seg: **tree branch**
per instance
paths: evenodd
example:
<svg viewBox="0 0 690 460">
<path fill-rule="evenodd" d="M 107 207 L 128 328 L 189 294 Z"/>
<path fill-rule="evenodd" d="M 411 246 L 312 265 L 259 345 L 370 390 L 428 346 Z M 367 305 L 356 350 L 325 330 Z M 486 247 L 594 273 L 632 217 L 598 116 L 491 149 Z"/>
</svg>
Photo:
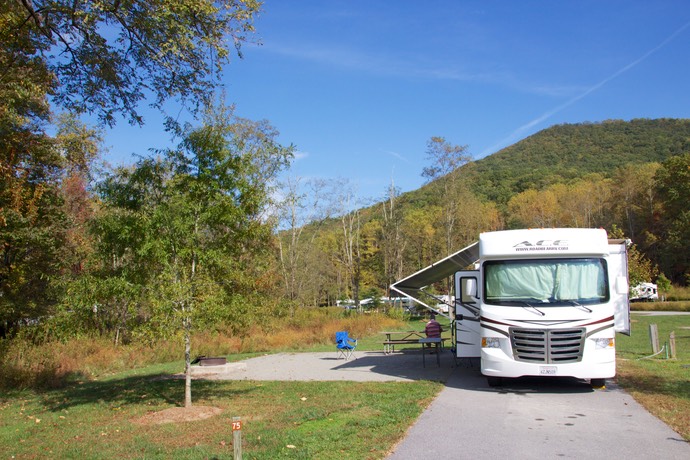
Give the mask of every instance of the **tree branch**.
<svg viewBox="0 0 690 460">
<path fill-rule="evenodd" d="M 18 0 L 20 4 L 27 12 L 29 16 L 34 22 L 38 28 L 47 38 L 52 39 L 52 35 L 50 29 L 44 24 L 44 20 L 39 11 L 35 9 L 34 5 L 32 0 Z"/>
</svg>

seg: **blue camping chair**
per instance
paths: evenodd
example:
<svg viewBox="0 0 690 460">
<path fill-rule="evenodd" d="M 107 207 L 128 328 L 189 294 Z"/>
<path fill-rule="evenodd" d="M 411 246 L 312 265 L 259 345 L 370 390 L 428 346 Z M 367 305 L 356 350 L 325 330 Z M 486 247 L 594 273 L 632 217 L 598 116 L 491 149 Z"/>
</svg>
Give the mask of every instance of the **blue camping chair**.
<svg viewBox="0 0 690 460">
<path fill-rule="evenodd" d="M 353 353 L 357 345 L 357 339 L 350 338 L 347 331 L 336 332 L 336 345 L 338 352 L 338 358 L 343 357 L 347 360 L 351 357 L 356 359 Z"/>
</svg>

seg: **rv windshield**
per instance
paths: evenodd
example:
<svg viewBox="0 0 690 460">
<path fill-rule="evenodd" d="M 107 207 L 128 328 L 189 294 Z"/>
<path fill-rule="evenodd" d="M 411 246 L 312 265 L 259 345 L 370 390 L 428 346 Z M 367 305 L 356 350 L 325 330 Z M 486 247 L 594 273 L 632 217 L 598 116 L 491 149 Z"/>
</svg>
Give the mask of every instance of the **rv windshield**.
<svg viewBox="0 0 690 460">
<path fill-rule="evenodd" d="M 604 259 L 549 259 L 531 260 L 489 261 L 484 264 L 485 277 L 484 296 L 487 304 L 526 306 L 570 305 L 595 304 L 607 302 L 609 298 L 606 264 Z"/>
</svg>

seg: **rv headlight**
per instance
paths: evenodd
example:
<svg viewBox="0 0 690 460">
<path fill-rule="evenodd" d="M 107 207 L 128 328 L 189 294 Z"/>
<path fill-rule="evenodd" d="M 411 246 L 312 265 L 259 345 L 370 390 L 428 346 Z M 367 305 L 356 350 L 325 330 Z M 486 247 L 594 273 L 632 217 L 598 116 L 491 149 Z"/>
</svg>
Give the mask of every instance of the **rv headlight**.
<svg viewBox="0 0 690 460">
<path fill-rule="evenodd" d="M 482 340 L 482 348 L 501 348 L 500 339 L 501 338 L 493 337 L 483 337 Z"/>
<path fill-rule="evenodd" d="M 615 344 L 615 342 L 614 338 L 595 338 L 594 340 L 596 349 L 614 348 Z"/>
</svg>

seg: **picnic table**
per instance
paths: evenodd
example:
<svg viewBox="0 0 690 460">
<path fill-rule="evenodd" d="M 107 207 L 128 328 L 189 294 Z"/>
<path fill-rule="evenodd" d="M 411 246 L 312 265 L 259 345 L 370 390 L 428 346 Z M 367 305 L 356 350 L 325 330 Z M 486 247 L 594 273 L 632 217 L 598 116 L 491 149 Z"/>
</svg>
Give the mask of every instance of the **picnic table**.
<svg viewBox="0 0 690 460">
<path fill-rule="evenodd" d="M 389 354 L 395 352 L 395 345 L 414 344 L 423 343 L 423 347 L 427 343 L 436 343 L 438 348 L 439 343 L 442 350 L 443 348 L 444 342 L 447 338 L 437 338 L 438 344 L 436 341 L 430 342 L 422 342 L 423 339 L 427 339 L 426 335 L 424 331 L 384 331 L 380 333 L 386 335 L 386 339 L 383 343 L 384 347 L 384 354 Z"/>
<path fill-rule="evenodd" d="M 414 331 L 385 331 L 380 333 L 386 335 L 386 339 L 383 343 L 384 347 L 384 353 L 389 354 L 395 351 L 395 345 L 410 344 L 415 344 L 419 343 L 419 340 L 426 337 L 424 332 Z"/>
<path fill-rule="evenodd" d="M 421 344 L 422 348 L 423 363 L 423 367 L 425 367 L 425 346 L 428 344 L 433 344 L 435 348 L 434 348 L 436 356 L 437 364 L 440 368 L 440 353 L 443 347 L 443 341 L 446 339 L 438 337 L 439 338 L 425 338 L 419 339 L 419 343 Z"/>
</svg>

